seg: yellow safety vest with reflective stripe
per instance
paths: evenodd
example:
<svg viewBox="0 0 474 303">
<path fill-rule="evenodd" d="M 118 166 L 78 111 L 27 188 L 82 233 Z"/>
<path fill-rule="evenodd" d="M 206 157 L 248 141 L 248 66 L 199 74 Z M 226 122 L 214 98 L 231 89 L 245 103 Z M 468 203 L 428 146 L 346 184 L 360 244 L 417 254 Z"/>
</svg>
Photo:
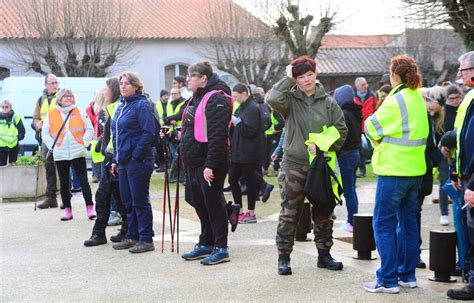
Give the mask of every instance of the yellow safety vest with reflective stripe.
<svg viewBox="0 0 474 303">
<path fill-rule="evenodd" d="M 269 129 L 265 131 L 265 135 L 268 136 L 273 134 L 274 129 L 275 125 L 279 122 L 278 121 L 274 116 L 274 113 L 272 112 L 270 116 L 271 118 L 271 125 Z"/>
<path fill-rule="evenodd" d="M 48 98 L 46 94 L 45 93 L 42 97 L 40 112 L 40 115 L 41 121 L 45 122 L 46 115 L 50 109 L 55 107 L 56 103 L 56 93 L 53 98 L 52 98 L 50 103 L 48 103 Z"/>
<path fill-rule="evenodd" d="M 379 108 L 373 115 L 367 118 L 365 125 L 365 133 L 375 148 L 372 160 L 373 170 L 375 174 L 383 176 L 423 176 L 426 172 L 425 154 L 427 138 L 429 134 L 429 125 L 426 107 L 423 97 L 418 90 L 408 88 L 404 88 L 397 92 L 401 85 L 399 85 L 393 89 Z"/>
<path fill-rule="evenodd" d="M 15 147 L 18 143 L 18 129 L 17 127 L 21 119 L 21 116 L 15 114 L 12 118 L 12 121 L 9 125 L 6 120 L 7 119 L 1 119 L 0 122 L 0 147 L 6 147 L 11 149 Z"/>
<path fill-rule="evenodd" d="M 179 113 L 182 107 L 185 103 L 186 100 L 183 99 L 183 101 L 177 104 L 174 110 L 172 104 L 169 104 L 167 107 L 167 117 L 169 117 L 175 115 Z M 182 125 L 180 124 L 183 122 L 179 121 L 176 121 L 176 126 Z M 170 102 L 169 100 L 168 102 Z M 161 118 L 161 115 L 160 116 Z"/>
<path fill-rule="evenodd" d="M 96 163 L 101 163 L 105 160 L 105 156 L 100 152 L 96 152 L 95 149 L 98 142 L 97 140 L 91 140 L 90 144 L 90 152 L 91 158 L 93 163 L 98 164 Z"/>
<path fill-rule="evenodd" d="M 121 101 L 117 100 L 113 103 L 109 104 L 106 108 L 106 110 L 110 118 L 110 120 L 112 120 L 115 114 L 117 109 L 120 104 L 120 102 Z M 113 141 L 113 137 L 111 132 L 110 137 L 110 139 L 106 148 L 107 152 L 112 153 L 114 152 Z"/>
<path fill-rule="evenodd" d="M 236 102 L 234 102 L 233 110 L 233 114 L 235 114 L 236 110 L 240 107 L 240 103 Z"/>
<path fill-rule="evenodd" d="M 165 124 L 164 123 L 163 119 L 164 115 L 164 113 L 168 114 L 168 101 L 166 104 L 164 103 L 160 100 L 158 100 L 155 106 L 157 111 L 159 115 L 160 126 L 161 125 Z"/>
<path fill-rule="evenodd" d="M 342 186 L 342 182 L 341 177 L 340 170 L 337 159 L 336 152 L 328 150 L 340 137 L 340 134 L 336 127 L 332 126 L 328 127 L 323 125 L 323 131 L 320 133 L 310 133 L 307 140 L 305 142 L 306 145 L 315 144 L 320 150 L 324 152 L 324 156 L 331 158 L 328 162 L 329 167 L 332 169 L 337 178 L 340 185 Z M 335 196 L 340 200 L 343 194 L 338 192 L 338 184 L 335 180 L 331 179 L 332 186 L 332 190 Z M 309 160 L 309 164 L 311 164 L 315 157 L 308 149 Z"/>
<path fill-rule="evenodd" d="M 461 160 L 459 156 L 461 149 L 461 138 L 460 138 L 468 109 L 471 104 L 474 97 L 474 89 L 471 89 L 465 96 L 462 102 L 459 106 L 457 112 L 454 125 L 454 129 L 456 129 L 457 142 L 456 155 L 456 167 L 459 178 L 462 173 L 460 168 L 461 166 Z"/>
</svg>

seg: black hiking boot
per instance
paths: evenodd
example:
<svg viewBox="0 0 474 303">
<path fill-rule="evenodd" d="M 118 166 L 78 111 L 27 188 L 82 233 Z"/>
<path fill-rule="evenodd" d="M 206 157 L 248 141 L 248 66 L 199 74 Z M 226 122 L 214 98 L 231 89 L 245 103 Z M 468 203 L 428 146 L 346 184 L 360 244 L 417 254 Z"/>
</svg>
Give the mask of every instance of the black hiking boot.
<svg viewBox="0 0 474 303">
<path fill-rule="evenodd" d="M 330 270 L 342 270 L 343 268 L 343 263 L 339 262 L 332 258 L 332 257 L 329 252 L 329 250 L 318 249 L 319 256 L 318 257 L 317 267 L 320 268 L 326 268 Z"/>
<path fill-rule="evenodd" d="M 107 243 L 107 237 L 106 239 L 105 235 L 99 235 L 93 234 L 88 240 L 84 241 L 84 246 L 89 247 L 101 245 Z"/>
<path fill-rule="evenodd" d="M 291 267 L 290 264 L 290 259 L 289 255 L 283 254 L 281 255 L 279 255 L 278 262 L 278 274 L 281 275 L 291 275 L 292 273 Z"/>
</svg>

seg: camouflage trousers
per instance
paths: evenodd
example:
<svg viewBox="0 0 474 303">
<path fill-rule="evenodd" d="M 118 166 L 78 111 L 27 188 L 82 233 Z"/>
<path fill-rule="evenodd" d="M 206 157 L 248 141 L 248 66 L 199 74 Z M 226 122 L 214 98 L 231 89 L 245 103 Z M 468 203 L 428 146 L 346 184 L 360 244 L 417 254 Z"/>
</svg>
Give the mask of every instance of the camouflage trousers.
<svg viewBox="0 0 474 303">
<path fill-rule="evenodd" d="M 282 163 L 280 173 L 278 179 L 282 201 L 281 206 L 282 208 L 279 217 L 279 221 L 277 229 L 276 242 L 279 254 L 289 254 L 292 252 L 298 223 L 301 216 L 305 197 L 304 194 L 304 186 L 307 173 L 309 169 L 309 165 L 302 165 L 284 159 Z M 320 215 L 314 207 L 312 207 L 312 217 L 314 229 L 314 238 L 315 244 L 318 249 L 330 249 L 333 244 L 333 222 L 332 215 Z"/>
</svg>

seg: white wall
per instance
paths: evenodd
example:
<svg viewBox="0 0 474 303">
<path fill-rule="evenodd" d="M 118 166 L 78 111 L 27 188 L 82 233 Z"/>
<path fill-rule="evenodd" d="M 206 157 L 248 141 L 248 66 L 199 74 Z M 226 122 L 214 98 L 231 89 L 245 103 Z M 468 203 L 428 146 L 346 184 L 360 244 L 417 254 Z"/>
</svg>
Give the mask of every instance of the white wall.
<svg viewBox="0 0 474 303">
<path fill-rule="evenodd" d="M 109 70 L 108 77 L 117 75 L 121 72 L 126 71 L 132 71 L 137 73 L 144 83 L 145 91 L 150 94 L 152 100 L 156 101 L 159 97 L 159 93 L 161 89 L 171 89 L 165 86 L 165 66 L 170 64 L 179 63 L 189 65 L 197 61 L 205 59 L 202 55 L 203 51 L 204 43 L 196 40 L 140 40 L 133 43 L 133 48 L 124 60 Z M 30 71 L 25 71 L 23 67 L 19 64 L 12 62 L 7 40 L 0 40 L 0 66 L 9 68 L 12 76 L 41 76 L 40 74 Z"/>
</svg>

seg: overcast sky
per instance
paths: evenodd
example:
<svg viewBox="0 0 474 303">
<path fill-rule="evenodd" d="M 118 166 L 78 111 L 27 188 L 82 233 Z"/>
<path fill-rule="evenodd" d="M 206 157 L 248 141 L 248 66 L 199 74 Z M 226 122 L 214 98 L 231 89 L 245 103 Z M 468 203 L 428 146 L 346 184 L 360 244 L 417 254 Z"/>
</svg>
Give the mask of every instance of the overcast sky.
<svg viewBox="0 0 474 303">
<path fill-rule="evenodd" d="M 404 25 L 403 14 L 401 8 L 402 5 L 401 0 L 300 0 L 300 5 L 301 11 L 306 10 L 315 16 L 315 21 L 319 15 L 320 7 L 326 7 L 329 3 L 331 10 L 337 10 L 336 20 L 339 22 L 336 28 L 329 33 L 336 34 L 363 35 L 386 34 L 398 34 L 404 31 Z M 268 0 L 233 0 L 246 7 L 252 7 L 256 1 L 263 3 Z"/>
</svg>

